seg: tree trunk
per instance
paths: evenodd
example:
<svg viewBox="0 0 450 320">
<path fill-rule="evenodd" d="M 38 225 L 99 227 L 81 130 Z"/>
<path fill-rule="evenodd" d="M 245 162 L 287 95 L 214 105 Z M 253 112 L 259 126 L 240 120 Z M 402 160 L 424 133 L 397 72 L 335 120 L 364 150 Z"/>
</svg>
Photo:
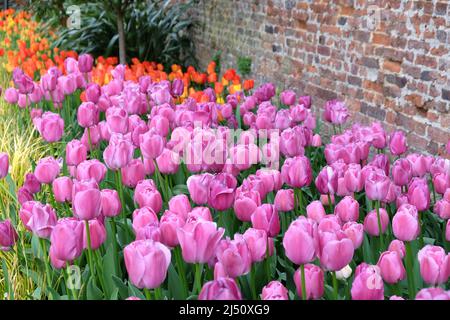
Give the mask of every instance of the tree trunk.
<svg viewBox="0 0 450 320">
<path fill-rule="evenodd" d="M 126 46 L 125 35 L 124 26 L 123 13 L 118 11 L 117 16 L 117 24 L 119 39 L 119 58 L 120 64 L 126 64 Z"/>
</svg>

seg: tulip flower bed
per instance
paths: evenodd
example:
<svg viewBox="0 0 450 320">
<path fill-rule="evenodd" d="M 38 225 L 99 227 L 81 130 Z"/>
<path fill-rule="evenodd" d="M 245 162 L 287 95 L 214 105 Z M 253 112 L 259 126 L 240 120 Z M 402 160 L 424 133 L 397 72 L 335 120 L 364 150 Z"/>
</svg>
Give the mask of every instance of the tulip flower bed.
<svg viewBox="0 0 450 320">
<path fill-rule="evenodd" d="M 0 225 L 0 244 L 4 255 L 16 256 L 15 265 L 2 264 L 3 279 L 6 297 L 14 299 L 12 272 L 18 272 L 32 280 L 35 289 L 26 298 L 69 299 L 261 299 L 265 300 L 324 299 L 354 300 L 449 299 L 450 183 L 450 159 L 408 152 L 406 137 L 400 130 L 388 134 L 380 123 L 348 125 L 349 112 L 341 101 L 328 101 L 317 120 L 311 109 L 311 98 L 286 90 L 277 95 L 275 86 L 269 82 L 253 90 L 252 82 L 243 82 L 234 71 L 227 71 L 219 82 L 213 63 L 204 76 L 191 68 L 185 73 L 176 65 L 168 76 L 157 64 L 134 62 L 132 67 L 118 65 L 84 54 L 65 57 L 62 68 L 50 67 L 35 81 L 19 68 L 13 69 L 13 87 L 5 89 L 4 98 L 19 116 L 21 126 L 34 126 L 48 146 L 48 153 L 35 163 L 18 190 L 8 191 L 11 199 L 0 204 L 3 212 Z M 8 172 L 10 155 L 2 153 L 0 157 L 0 178 L 12 181 Z M 333 127 L 334 133 L 328 144 L 322 145 L 321 128 L 323 120 Z"/>
</svg>

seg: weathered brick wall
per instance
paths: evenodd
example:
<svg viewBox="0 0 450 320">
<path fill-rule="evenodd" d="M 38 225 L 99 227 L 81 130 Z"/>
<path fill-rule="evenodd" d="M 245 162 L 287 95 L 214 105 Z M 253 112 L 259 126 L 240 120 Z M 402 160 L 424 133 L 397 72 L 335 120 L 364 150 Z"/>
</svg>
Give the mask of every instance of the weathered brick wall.
<svg viewBox="0 0 450 320">
<path fill-rule="evenodd" d="M 443 147 L 450 137 L 450 2 L 441 0 L 416 1 L 410 0 L 201 0 L 195 11 L 201 25 L 195 32 L 198 56 L 205 65 L 217 50 L 223 50 L 222 61 L 228 66 L 236 66 L 237 56 L 248 56 L 252 58 L 252 75 L 259 84 L 265 81 L 272 81 L 281 87 L 294 89 L 298 93 L 312 95 L 316 110 L 322 107 L 325 101 L 336 98 L 345 100 L 357 120 L 366 124 L 374 119 L 386 122 L 389 131 L 396 127 L 404 129 L 408 134 L 409 146 L 434 154 L 443 152 Z M 372 16 L 373 9 L 377 9 Z"/>
</svg>

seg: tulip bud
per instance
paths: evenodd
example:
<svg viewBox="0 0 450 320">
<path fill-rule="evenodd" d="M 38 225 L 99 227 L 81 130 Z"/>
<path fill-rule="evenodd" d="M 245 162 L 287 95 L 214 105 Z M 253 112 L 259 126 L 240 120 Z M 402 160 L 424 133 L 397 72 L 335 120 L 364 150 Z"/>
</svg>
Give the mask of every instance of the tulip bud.
<svg viewBox="0 0 450 320">
<path fill-rule="evenodd" d="M 324 290 L 324 274 L 323 270 L 319 267 L 315 265 L 311 264 L 307 264 L 304 266 L 305 278 L 306 299 L 319 299 L 323 296 Z M 298 269 L 294 274 L 294 281 L 296 285 L 298 294 L 302 299 L 302 282 L 301 271 Z"/>
<path fill-rule="evenodd" d="M 334 213 L 344 222 L 353 221 L 358 221 L 359 217 L 359 204 L 353 197 L 347 196 L 346 195 L 335 207 Z"/>
<path fill-rule="evenodd" d="M 288 293 L 288 291 L 286 287 L 284 287 L 282 283 L 278 281 L 270 281 L 264 288 L 263 286 L 261 297 L 262 300 L 289 300 Z"/>
<path fill-rule="evenodd" d="M 121 171 L 122 181 L 124 185 L 131 188 L 135 188 L 138 182 L 145 179 L 145 170 L 144 165 L 140 159 L 134 159 L 129 162 L 127 166 L 121 168 Z"/>
<path fill-rule="evenodd" d="M 390 137 L 389 148 L 392 154 L 398 156 L 406 152 L 407 149 L 406 138 L 403 131 L 394 131 Z"/>
<path fill-rule="evenodd" d="M 103 224 L 98 219 L 89 220 L 90 243 L 91 249 L 94 250 L 98 249 L 104 242 L 106 239 L 106 229 Z M 83 228 L 83 248 L 86 249 L 88 248 L 88 240 L 86 232 L 86 228 Z"/>
<path fill-rule="evenodd" d="M 379 236 L 380 232 L 378 224 L 378 220 L 377 211 L 375 210 L 371 210 L 366 216 L 364 220 L 364 229 L 369 235 L 374 236 Z M 381 234 L 385 233 L 386 230 L 389 223 L 389 216 L 384 208 L 380 208 L 379 211 L 380 218 L 381 222 Z"/>
<path fill-rule="evenodd" d="M 50 249 L 51 255 L 54 259 L 63 261 L 70 262 L 76 259 L 81 255 L 83 247 L 83 236 L 84 224 L 81 222 L 73 218 L 64 218 L 60 219 L 53 229 L 50 239 L 51 241 L 51 247 Z"/>
<path fill-rule="evenodd" d="M 318 223 L 323 219 L 326 215 L 325 209 L 320 201 L 316 200 L 308 204 L 306 208 L 307 216 L 308 218 L 313 220 Z"/>
<path fill-rule="evenodd" d="M 291 223 L 287 231 L 285 232 L 283 240 L 283 245 L 287 257 L 293 262 L 298 265 L 306 264 L 314 260 L 316 256 L 316 250 L 318 241 L 317 230 L 317 224 L 312 220 L 301 216 Z"/>
<path fill-rule="evenodd" d="M 119 196 L 116 190 L 104 189 L 102 190 L 101 191 L 101 214 L 106 217 L 113 217 L 119 215 L 122 209 L 122 207 Z"/>
<path fill-rule="evenodd" d="M 438 246 L 427 245 L 418 252 L 418 259 L 420 268 L 420 272 L 424 281 L 428 284 L 433 285 L 438 285 L 446 283 L 450 275 L 450 254 L 446 254 L 444 249 Z"/>
<path fill-rule="evenodd" d="M 151 207 L 156 213 L 160 213 L 162 206 L 162 199 L 161 195 L 157 189 L 155 183 L 150 179 L 146 179 L 148 180 L 143 180 L 138 183 L 136 187 L 134 195 L 134 199 L 140 208 L 147 206 Z"/>
<path fill-rule="evenodd" d="M 420 232 L 420 227 L 418 219 L 418 214 L 417 209 L 413 206 L 409 204 L 403 204 L 397 211 L 393 218 L 392 225 L 393 232 L 396 238 L 402 241 L 412 241 L 416 239 Z"/>
<path fill-rule="evenodd" d="M 263 204 L 257 208 L 251 217 L 252 224 L 254 228 L 259 229 L 266 231 L 269 237 L 274 237 L 279 234 L 280 230 L 280 221 L 278 213 L 274 205 L 268 204 Z"/>
<path fill-rule="evenodd" d="M 387 251 L 382 253 L 379 259 L 377 264 L 380 269 L 381 275 L 384 281 L 390 284 L 394 284 L 404 279 L 406 275 L 406 271 L 403 265 L 400 255 L 395 251 Z"/>
<path fill-rule="evenodd" d="M 38 163 L 35 169 L 34 173 L 36 177 L 39 182 L 45 184 L 49 184 L 59 175 L 60 171 L 60 165 L 57 160 L 56 160 L 52 157 L 45 157 L 47 158 L 42 158 Z"/>
<path fill-rule="evenodd" d="M 294 190 L 292 189 L 280 189 L 276 194 L 274 201 L 275 206 L 278 211 L 283 212 L 292 211 L 294 208 Z"/>
<path fill-rule="evenodd" d="M 0 179 L 2 179 L 6 177 L 8 173 L 9 169 L 9 157 L 7 153 L 0 153 Z"/>
<path fill-rule="evenodd" d="M 73 199 L 73 206 L 74 216 L 82 220 L 91 220 L 96 218 L 100 215 L 101 211 L 101 192 L 97 189 L 93 188 L 91 189 L 84 190 L 76 193 Z"/>
<path fill-rule="evenodd" d="M 130 282 L 138 288 L 154 289 L 160 286 L 164 282 L 171 259 L 171 254 L 169 249 L 161 243 L 150 240 L 139 240 L 127 245 L 124 250 L 124 256 L 125 264 L 130 280 Z"/>
<path fill-rule="evenodd" d="M 368 265 L 364 263 L 357 267 L 352 285 L 351 292 L 352 300 L 384 300 L 384 287 L 380 269 L 378 266 Z"/>
<path fill-rule="evenodd" d="M 61 203 L 66 202 L 66 201 L 71 202 L 72 198 L 72 192 L 73 184 L 72 180 L 68 177 L 59 177 L 54 180 L 52 184 L 52 187 L 54 195 L 56 201 Z"/>
<path fill-rule="evenodd" d="M 242 300 L 242 296 L 239 288 L 236 283 L 234 279 L 228 278 L 223 277 L 216 280 L 210 281 L 204 284 L 198 297 L 199 300 Z"/>
<path fill-rule="evenodd" d="M 5 251 L 6 251 L 10 250 L 13 245 L 14 247 L 14 245 L 18 239 L 18 235 L 14 227 L 11 223 L 10 220 L 5 220 L 0 222 L 0 250 Z"/>
</svg>

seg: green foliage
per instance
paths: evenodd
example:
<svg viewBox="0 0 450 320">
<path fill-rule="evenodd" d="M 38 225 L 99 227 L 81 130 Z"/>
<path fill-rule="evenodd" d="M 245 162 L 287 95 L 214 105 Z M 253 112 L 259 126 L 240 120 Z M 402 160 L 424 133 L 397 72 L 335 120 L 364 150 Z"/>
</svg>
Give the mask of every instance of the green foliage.
<svg viewBox="0 0 450 320">
<path fill-rule="evenodd" d="M 252 61 L 250 57 L 246 57 L 240 56 L 242 57 L 238 57 L 237 65 L 238 67 L 238 72 L 243 76 L 248 76 L 251 72 Z"/>
<path fill-rule="evenodd" d="M 59 16 L 51 15 L 45 16 L 42 10 L 43 1 L 35 1 L 34 6 L 38 8 L 39 17 L 46 17 L 48 26 L 59 25 L 57 38 L 53 46 L 61 48 L 90 53 L 96 56 L 119 56 L 119 39 L 117 27 L 117 10 L 123 10 L 127 58 L 136 57 L 143 61 L 157 61 L 167 66 L 173 63 L 178 63 L 184 65 L 196 65 L 194 46 L 189 34 L 191 29 L 195 24 L 193 17 L 189 14 L 189 10 L 196 0 L 190 0 L 185 3 L 174 2 L 169 0 L 133 1 L 122 1 L 122 6 L 99 0 L 88 2 L 72 0 L 65 0 L 64 9 L 75 4 L 81 8 L 81 29 L 67 29 L 65 25 L 61 23 Z M 57 10 L 59 4 L 51 8 L 52 12 Z M 63 9 L 61 14 L 66 14 Z"/>
<path fill-rule="evenodd" d="M 214 61 L 216 65 L 215 72 L 218 74 L 220 74 L 221 70 L 221 58 L 222 52 L 221 50 L 217 50 L 212 59 L 212 61 Z"/>
</svg>

